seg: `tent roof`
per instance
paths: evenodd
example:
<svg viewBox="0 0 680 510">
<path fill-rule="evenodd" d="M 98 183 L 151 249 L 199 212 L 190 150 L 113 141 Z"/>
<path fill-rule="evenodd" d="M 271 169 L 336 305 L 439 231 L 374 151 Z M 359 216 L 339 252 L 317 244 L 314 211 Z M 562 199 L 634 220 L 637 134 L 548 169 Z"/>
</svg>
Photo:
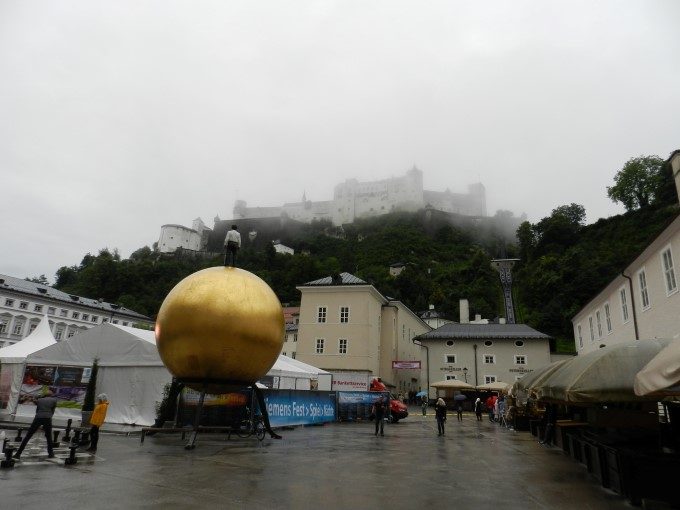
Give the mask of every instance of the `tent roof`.
<svg viewBox="0 0 680 510">
<path fill-rule="evenodd" d="M 155 342 L 155 332 L 134 328 L 105 323 L 56 344 L 45 348 L 28 356 L 27 363 L 41 364 L 55 364 L 77 366 L 90 366 L 96 357 L 99 361 L 99 366 L 163 366 Z"/>
<path fill-rule="evenodd" d="M 278 359 L 268 373 L 268 375 L 277 376 L 284 376 L 301 377 L 322 374 L 329 374 L 329 372 L 289 357 L 283 355 L 279 355 Z"/>
<path fill-rule="evenodd" d="M 44 315 L 40 322 L 37 326 L 35 330 L 22 340 L 12 345 L 0 349 L 0 360 L 4 363 L 22 363 L 28 355 L 40 350 L 44 348 L 57 343 L 51 332 L 48 317 Z"/>
</svg>

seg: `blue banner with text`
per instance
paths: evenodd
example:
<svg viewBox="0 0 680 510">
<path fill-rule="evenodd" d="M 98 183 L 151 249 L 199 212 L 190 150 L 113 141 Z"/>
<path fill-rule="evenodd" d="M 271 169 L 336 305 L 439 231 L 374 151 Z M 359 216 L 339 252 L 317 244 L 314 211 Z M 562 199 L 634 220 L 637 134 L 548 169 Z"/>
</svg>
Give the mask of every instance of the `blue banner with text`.
<svg viewBox="0 0 680 510">
<path fill-rule="evenodd" d="M 335 392 L 299 390 L 263 390 L 264 397 L 270 421 L 272 427 L 290 426 L 297 425 L 317 424 L 336 421 L 336 396 Z"/>
</svg>

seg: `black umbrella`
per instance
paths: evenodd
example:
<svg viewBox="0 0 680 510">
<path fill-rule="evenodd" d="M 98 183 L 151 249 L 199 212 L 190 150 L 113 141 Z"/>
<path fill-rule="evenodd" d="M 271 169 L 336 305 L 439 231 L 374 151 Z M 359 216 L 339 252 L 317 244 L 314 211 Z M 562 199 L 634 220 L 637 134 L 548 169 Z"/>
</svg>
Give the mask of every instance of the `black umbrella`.
<svg viewBox="0 0 680 510">
<path fill-rule="evenodd" d="M 457 401 L 462 401 L 467 399 L 467 396 L 463 394 L 458 394 L 454 396 L 454 400 Z"/>
</svg>

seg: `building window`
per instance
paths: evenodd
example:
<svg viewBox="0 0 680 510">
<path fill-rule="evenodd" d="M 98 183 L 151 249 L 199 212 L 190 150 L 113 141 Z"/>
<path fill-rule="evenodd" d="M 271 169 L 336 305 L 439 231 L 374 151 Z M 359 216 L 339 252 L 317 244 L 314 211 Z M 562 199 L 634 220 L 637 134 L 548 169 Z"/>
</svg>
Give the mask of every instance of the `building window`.
<svg viewBox="0 0 680 510">
<path fill-rule="evenodd" d="M 601 315 L 599 310 L 597 310 L 596 313 L 596 319 L 598 335 L 598 339 L 602 337 L 602 328 Z"/>
<path fill-rule="evenodd" d="M 298 341 L 298 337 L 297 333 L 294 333 L 293 336 L 293 342 L 297 342 Z"/>
<path fill-rule="evenodd" d="M 625 289 L 621 289 L 620 292 L 621 307 L 622 313 L 622 318 L 624 323 L 628 322 L 629 318 L 626 293 Z"/>
<path fill-rule="evenodd" d="M 282 352 L 283 357 L 284 356 L 287 356 L 287 353 L 286 352 Z"/>
<path fill-rule="evenodd" d="M 14 300 L 12 299 L 6 299 L 5 302 L 5 306 L 9 307 L 13 307 L 14 305 Z"/>
<path fill-rule="evenodd" d="M 643 310 L 650 308 L 650 303 L 648 291 L 647 286 L 645 270 L 643 268 L 638 274 L 639 283 L 640 287 L 640 293 L 642 305 Z"/>
<path fill-rule="evenodd" d="M 129 322 L 125 321 L 123 322 L 123 326 L 128 326 L 129 324 Z"/>
<path fill-rule="evenodd" d="M 296 358 L 296 352 L 292 352 L 291 354 L 291 358 L 294 359 Z"/>
<path fill-rule="evenodd" d="M 484 345 L 487 346 L 492 346 L 493 344 L 493 342 L 489 340 L 488 340 L 484 342 Z"/>
<path fill-rule="evenodd" d="M 12 333 L 12 334 L 17 335 L 21 335 L 23 330 L 24 323 L 22 322 L 18 322 L 16 323 L 15 324 Z"/>
<path fill-rule="evenodd" d="M 58 328 L 55 333 L 55 335 L 54 335 L 56 340 L 61 340 L 63 336 L 64 329 L 62 328 Z"/>
<path fill-rule="evenodd" d="M 68 313 L 68 310 L 62 309 L 60 311 L 60 316 L 63 317 L 67 317 Z"/>
<path fill-rule="evenodd" d="M 56 308 L 54 307 L 48 307 L 48 315 L 55 315 L 56 311 Z"/>
<path fill-rule="evenodd" d="M 29 333 L 31 333 L 37 328 L 37 324 L 33 323 L 34 324 L 30 324 L 29 329 Z"/>
<path fill-rule="evenodd" d="M 34 311 L 37 312 L 42 312 L 43 308 L 43 305 L 36 304 L 34 307 Z"/>
<path fill-rule="evenodd" d="M 456 378 L 456 376 L 454 375 L 448 375 L 447 373 L 446 378 L 446 380 L 455 380 Z"/>
<path fill-rule="evenodd" d="M 108 323 L 109 321 L 109 319 L 107 318 L 102 318 L 102 323 Z"/>
<path fill-rule="evenodd" d="M 80 314 L 81 313 L 73 311 L 75 312 L 72 312 L 72 318 L 75 319 L 79 319 L 80 315 Z"/>
<path fill-rule="evenodd" d="M 339 339 L 338 350 L 339 354 L 346 354 L 347 352 L 347 339 Z"/>
<path fill-rule="evenodd" d="M 82 320 L 84 321 L 88 321 L 89 319 L 89 314 L 84 313 L 82 316 Z"/>
<path fill-rule="evenodd" d="M 323 338 L 320 338 L 316 339 L 316 353 L 319 354 L 323 354 L 324 350 L 324 340 Z"/>
<path fill-rule="evenodd" d="M 607 332 L 611 334 L 612 330 L 611 316 L 609 303 L 606 303 L 604 306 L 605 313 L 605 317 L 607 329 Z"/>
<path fill-rule="evenodd" d="M 494 364 L 495 362 L 495 355 L 484 355 L 484 363 L 487 364 Z"/>
<path fill-rule="evenodd" d="M 524 344 L 525 343 L 521 340 L 517 340 L 514 342 L 515 346 L 520 347 L 522 347 Z"/>
<path fill-rule="evenodd" d="M 496 376 L 492 375 L 486 375 L 484 376 L 485 380 L 485 383 L 489 383 L 496 382 Z"/>
<path fill-rule="evenodd" d="M 583 346 L 582 329 L 580 324 L 578 324 L 577 327 L 577 331 L 578 335 L 579 343 L 580 348 L 584 347 Z"/>
<path fill-rule="evenodd" d="M 0 319 L 0 334 L 5 334 L 7 331 L 8 326 L 9 322 L 8 319 Z"/>
<path fill-rule="evenodd" d="M 348 323 L 349 321 L 349 307 L 341 307 L 340 310 L 340 323 Z"/>
<path fill-rule="evenodd" d="M 113 322 L 113 324 L 118 324 L 119 322 L 119 320 L 115 319 L 111 322 Z"/>
<path fill-rule="evenodd" d="M 526 365 L 526 356 L 522 355 L 515 355 L 515 364 L 520 365 Z"/>
<path fill-rule="evenodd" d="M 324 323 L 326 322 L 327 308 L 325 307 L 318 307 L 317 320 L 318 323 Z"/>
<path fill-rule="evenodd" d="M 93 323 L 97 323 L 98 321 L 98 316 L 94 315 L 93 315 L 91 319 L 92 324 Z"/>
<path fill-rule="evenodd" d="M 28 302 L 22 301 L 21 301 L 19 305 L 19 309 L 26 310 L 28 309 Z"/>
<path fill-rule="evenodd" d="M 589 326 L 590 332 L 591 342 L 594 341 L 594 330 L 593 319 L 591 315 L 589 318 Z"/>
<path fill-rule="evenodd" d="M 69 329 L 67 336 L 69 338 L 73 337 L 75 333 L 75 330 L 71 329 Z"/>
<path fill-rule="evenodd" d="M 446 345 L 450 347 L 454 345 L 454 342 L 452 340 L 448 340 L 446 343 Z"/>
<path fill-rule="evenodd" d="M 456 363 L 456 356 L 454 355 L 445 355 L 445 363 L 449 363 L 452 364 Z"/>
<path fill-rule="evenodd" d="M 661 253 L 662 259 L 662 267 L 665 279 L 665 283 L 666 287 L 667 295 L 669 295 L 677 290 L 677 283 L 675 278 L 673 261 L 672 254 L 670 247 L 665 250 Z"/>
</svg>

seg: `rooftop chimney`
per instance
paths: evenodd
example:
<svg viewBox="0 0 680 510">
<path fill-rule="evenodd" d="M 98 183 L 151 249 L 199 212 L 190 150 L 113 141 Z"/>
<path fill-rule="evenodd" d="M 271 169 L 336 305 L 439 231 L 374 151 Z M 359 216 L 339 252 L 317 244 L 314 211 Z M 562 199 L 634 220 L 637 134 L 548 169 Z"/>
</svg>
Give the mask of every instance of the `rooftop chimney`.
<svg viewBox="0 0 680 510">
<path fill-rule="evenodd" d="M 467 299 L 460 299 L 459 303 L 460 315 L 460 324 L 469 324 L 469 304 Z"/>
</svg>

